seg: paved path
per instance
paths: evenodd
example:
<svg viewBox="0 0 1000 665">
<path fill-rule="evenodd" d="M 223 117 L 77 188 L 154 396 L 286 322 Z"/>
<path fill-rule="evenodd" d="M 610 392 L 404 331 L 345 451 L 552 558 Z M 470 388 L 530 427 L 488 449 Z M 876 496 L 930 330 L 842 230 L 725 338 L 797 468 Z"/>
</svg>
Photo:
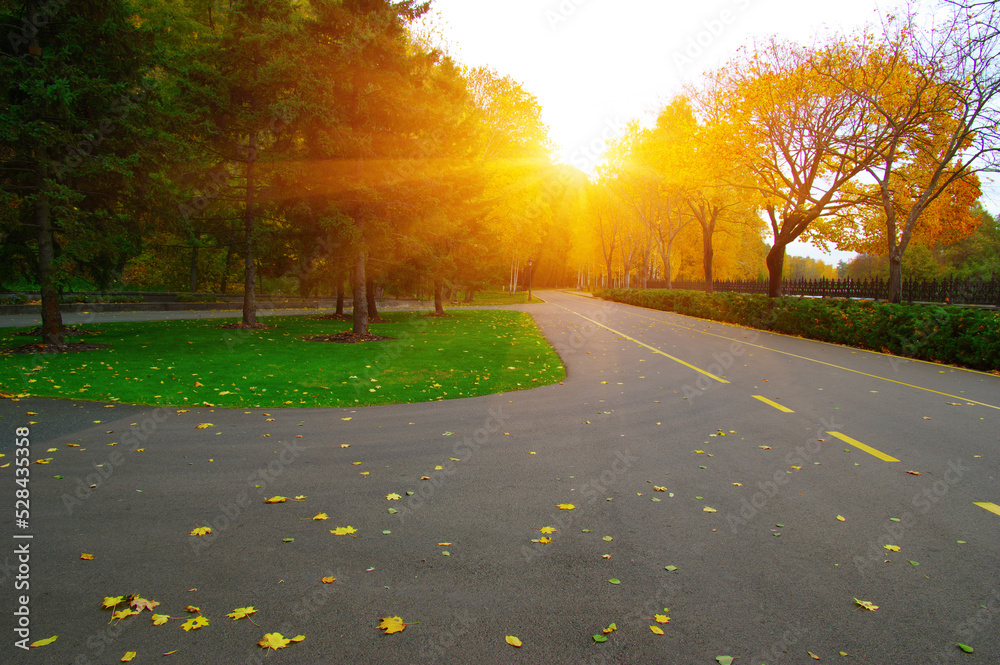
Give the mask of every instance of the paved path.
<svg viewBox="0 0 1000 665">
<path fill-rule="evenodd" d="M 846 651 L 852 663 L 1000 662 L 1000 517 L 986 508 L 1000 503 L 999 378 L 554 292 L 544 294 L 549 303 L 529 309 L 568 367 L 564 384 L 481 398 L 350 410 L 159 410 L 44 400 L 0 401 L 0 425 L 8 432 L 32 419 L 31 458 L 53 457 L 49 466 L 31 465 L 31 528 L 17 531 L 8 510 L 0 521 L 4 533 L 31 533 L 31 640 L 59 634 L 57 642 L 24 655 L 9 645 L 13 663 L 114 662 L 133 649 L 144 663 L 172 649 L 183 663 L 264 662 L 256 643 L 268 631 L 307 638 L 267 657 L 295 663 L 714 663 L 716 654 L 740 655 L 742 664 L 814 662 L 807 651 L 834 662 Z M 109 625 L 102 598 L 135 592 L 163 603 L 155 611 L 183 618 L 185 605 L 199 606 L 211 625 L 186 633 L 176 621 L 153 627 L 146 613 Z M 397 616 L 415 624 L 392 636 L 375 629 L 380 617 Z M 0 555 L 4 589 L 13 586 L 13 554 Z M 224 614 L 252 604 L 259 627 Z M 671 620 L 660 637 L 648 628 L 666 607 Z M 84 411 L 56 437 L 44 435 L 46 421 L 67 422 Z M 619 628 L 601 645 L 590 638 L 613 621 Z M 549 544 L 532 543 L 546 525 L 556 529 Z M 876 612 L 856 610 L 855 597 L 880 606 Z M 13 609 L 4 606 L 2 628 L 10 636 Z M 215 531 L 200 538 L 186 535 L 203 524 Z M 306 499 L 265 505 L 273 495 Z M 516 634 L 525 645 L 515 650 L 503 636 Z M 350 525 L 358 530 L 354 537 L 329 532 Z M 955 641 L 973 645 L 973 656 L 958 651 Z"/>
</svg>

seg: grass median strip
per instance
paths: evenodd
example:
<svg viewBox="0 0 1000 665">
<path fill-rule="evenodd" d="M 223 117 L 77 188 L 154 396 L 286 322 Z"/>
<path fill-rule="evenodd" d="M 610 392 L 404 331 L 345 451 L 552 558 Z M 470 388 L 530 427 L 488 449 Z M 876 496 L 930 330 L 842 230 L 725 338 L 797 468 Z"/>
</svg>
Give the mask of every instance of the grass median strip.
<svg viewBox="0 0 1000 665">
<path fill-rule="evenodd" d="M 11 348 L 33 341 L 6 329 L 0 341 L 0 382 L 7 390 L 37 396 L 174 406 L 209 405 L 224 407 L 339 407 L 432 401 L 520 390 L 558 382 L 565 377 L 564 366 L 527 313 L 512 311 L 458 311 L 441 318 L 415 312 L 384 313 L 387 322 L 371 324 L 371 333 L 390 339 L 376 342 L 348 343 L 305 341 L 309 337 L 332 335 L 350 328 L 350 322 L 306 316 L 266 317 L 270 329 L 247 331 L 220 328 L 237 320 L 227 319 L 95 324 L 81 327 L 90 333 L 79 339 L 105 348 L 77 353 L 8 353 Z"/>
</svg>

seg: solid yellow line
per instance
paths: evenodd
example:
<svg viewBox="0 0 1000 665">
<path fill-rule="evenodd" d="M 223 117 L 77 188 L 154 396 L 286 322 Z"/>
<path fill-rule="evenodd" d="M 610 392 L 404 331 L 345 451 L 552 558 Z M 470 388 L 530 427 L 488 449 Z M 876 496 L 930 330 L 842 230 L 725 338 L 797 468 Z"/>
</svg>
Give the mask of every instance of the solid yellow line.
<svg viewBox="0 0 1000 665">
<path fill-rule="evenodd" d="M 831 431 L 826 433 L 831 435 L 853 446 L 887 462 L 898 462 L 901 461 L 878 450 L 838 432 Z"/>
<path fill-rule="evenodd" d="M 682 360 L 644 343 L 623 333 L 582 315 L 567 308 L 563 308 L 596 325 L 606 329 L 622 337 L 685 366 L 721 383 L 727 384 L 730 381 L 725 380 Z"/>
<path fill-rule="evenodd" d="M 976 505 L 984 509 L 994 513 L 1000 516 L 1000 507 L 996 504 L 988 502 L 975 502 L 975 506 Z"/>
<path fill-rule="evenodd" d="M 808 361 L 868 377 L 936 394 L 989 408 L 1000 409 L 1000 406 L 985 403 L 973 400 L 963 396 L 959 396 L 860 371 L 815 359 L 761 345 L 748 342 L 668 321 L 642 315 L 638 315 L 656 322 L 715 337 L 732 341 L 747 346 L 761 349 Z M 762 330 L 711 320 L 706 320 L 716 324 L 732 326 L 774 335 L 791 337 L 782 333 Z M 903 360 L 933 364 L 926 361 L 887 354 L 874 351 L 858 349 L 863 352 L 899 358 Z M 854 348 L 815 340 L 808 340 L 818 343 L 845 348 Z M 971 373 L 983 374 L 983 372 L 961 368 L 950 368 Z M 664 312 L 670 314 L 677 314 L 673 312 Z"/>
<path fill-rule="evenodd" d="M 794 413 L 794 411 L 765 397 L 758 395 L 753 395 L 753 397 L 783 412 L 788 413 Z"/>
</svg>

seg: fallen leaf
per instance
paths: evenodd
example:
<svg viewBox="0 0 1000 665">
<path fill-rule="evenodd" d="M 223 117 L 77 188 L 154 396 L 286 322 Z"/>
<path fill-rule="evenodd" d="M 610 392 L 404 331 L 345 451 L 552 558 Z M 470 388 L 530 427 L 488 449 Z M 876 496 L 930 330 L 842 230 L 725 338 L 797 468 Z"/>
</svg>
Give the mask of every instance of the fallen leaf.
<svg viewBox="0 0 1000 665">
<path fill-rule="evenodd" d="M 592 637 L 593 641 L 597 643 L 602 643 L 607 641 L 608 639 L 606 635 L 602 634 L 593 634 Z"/>
<path fill-rule="evenodd" d="M 542 544 L 547 544 L 552 542 L 552 539 L 548 537 L 544 537 L 539 538 L 537 542 L 541 543 Z"/>
<path fill-rule="evenodd" d="M 207 526 L 205 527 L 198 527 L 192 530 L 189 534 L 191 536 L 202 536 L 212 532 L 212 528 Z"/>
<path fill-rule="evenodd" d="M 836 518 L 838 521 L 845 522 L 846 520 L 847 519 L 840 515 L 837 515 Z"/>
<path fill-rule="evenodd" d="M 658 623 L 665 624 L 670 622 L 670 617 L 662 614 L 654 614 L 654 620 Z"/>
<path fill-rule="evenodd" d="M 922 473 L 920 472 L 909 470 L 905 472 L 907 473 L 906 474 L 918 476 L 922 475 Z"/>
<path fill-rule="evenodd" d="M 811 652 L 812 651 L 807 651 L 807 654 L 811 657 L 816 660 L 821 660 L 821 658 L 817 655 Z"/>
<path fill-rule="evenodd" d="M 214 424 L 210 423 L 204 423 L 196 425 L 196 429 L 206 429 L 212 427 L 214 427 Z"/>
<path fill-rule="evenodd" d="M 654 491 L 661 492 L 666 492 L 667 488 L 664 486 L 654 486 Z"/>
<path fill-rule="evenodd" d="M 564 510 L 571 510 L 575 509 L 575 505 L 566 503 L 562 503 L 564 504 L 557 504 L 557 508 Z"/>
<path fill-rule="evenodd" d="M 660 635 L 664 635 L 664 633 L 663 629 L 658 626 L 654 626 L 652 625 L 648 628 L 655 634 Z"/>
<path fill-rule="evenodd" d="M 386 499 L 389 500 L 400 500 L 401 498 L 400 494 L 395 493 L 391 493 L 386 495 Z"/>
<path fill-rule="evenodd" d="M 886 544 L 883 548 L 889 551 L 898 552 L 900 551 L 900 547 L 895 545 Z"/>
<path fill-rule="evenodd" d="M 862 608 L 866 609 L 870 611 L 876 611 L 879 607 L 868 601 L 864 601 L 854 598 L 855 602 Z"/>
<path fill-rule="evenodd" d="M 612 578 L 607 580 L 610 583 L 614 585 L 618 585 L 620 584 L 620 580 L 616 578 Z"/>
<path fill-rule="evenodd" d="M 39 640 L 34 642 L 29 645 L 31 647 L 39 647 L 44 646 L 50 644 L 56 640 L 59 636 L 52 636 L 52 637 Z"/>
<path fill-rule="evenodd" d="M 185 608 L 185 612 L 192 613 L 198 613 L 200 612 L 200 608 L 190 605 Z"/>
<path fill-rule="evenodd" d="M 769 450 L 773 449 L 769 446 L 762 445 L 757 447 L 761 448 L 759 449 L 765 450 Z"/>
<path fill-rule="evenodd" d="M 335 530 L 331 530 L 330 532 L 337 536 L 346 535 L 350 535 L 354 538 L 353 534 L 358 530 L 351 526 L 347 526 L 345 527 L 336 527 Z"/>
<path fill-rule="evenodd" d="M 673 565 L 666 565 L 664 569 L 671 572 L 678 570 L 678 567 Z"/>
<path fill-rule="evenodd" d="M 406 625 L 413 625 L 408 623 L 404 623 L 401 617 L 397 616 L 393 617 L 389 617 L 383 618 L 377 628 L 384 630 L 386 635 L 403 631 Z"/>
<path fill-rule="evenodd" d="M 551 534 L 556 532 L 556 529 L 552 527 L 548 526 L 540 528 L 540 532 L 544 534 Z"/>
<path fill-rule="evenodd" d="M 613 540 L 613 537 L 609 536 L 603 536 L 602 539 L 609 542 Z"/>
<path fill-rule="evenodd" d="M 325 577 L 321 578 L 321 582 L 325 584 L 329 584 L 334 582 L 337 578 L 330 576 L 329 577 Z"/>
<path fill-rule="evenodd" d="M 715 509 L 708 506 L 703 507 L 703 512 L 710 513 L 716 513 L 719 512 Z"/>
<path fill-rule="evenodd" d="M 115 607 L 118 603 L 124 602 L 124 596 L 120 596 L 118 597 L 104 597 L 102 604 L 102 608 L 106 609 Z"/>
<path fill-rule="evenodd" d="M 716 657 L 716 659 L 720 665 L 732 665 L 732 663 L 735 658 L 731 656 L 725 655 L 721 655 Z"/>
<path fill-rule="evenodd" d="M 340 447 L 343 448 L 349 448 L 350 446 L 350 444 L 340 444 Z"/>
<path fill-rule="evenodd" d="M 265 499 L 265 503 L 281 503 L 287 501 L 287 497 L 281 496 L 275 496 L 270 498 Z"/>
<path fill-rule="evenodd" d="M 153 625 L 162 625 L 168 622 L 171 617 L 169 615 L 157 614 L 153 613 L 151 618 Z"/>
<path fill-rule="evenodd" d="M 310 519 L 315 520 L 324 520 L 329 519 L 329 516 L 325 513 L 321 512 Z"/>
<path fill-rule="evenodd" d="M 185 631 L 196 630 L 203 626 L 209 625 L 209 621 L 205 616 L 190 617 L 182 626 Z"/>
<path fill-rule="evenodd" d="M 263 648 L 275 650 L 287 647 L 291 640 L 283 637 L 280 633 L 268 633 L 257 644 Z"/>
<path fill-rule="evenodd" d="M 121 659 L 121 662 L 128 662 L 132 660 L 138 653 L 134 651 L 130 651 L 125 653 Z"/>
<path fill-rule="evenodd" d="M 520 639 L 514 636 L 506 636 L 505 641 L 510 645 L 514 647 L 521 647 L 522 643 Z"/>
<path fill-rule="evenodd" d="M 130 608 L 125 609 L 114 612 L 112 616 L 112 620 L 121 620 L 128 617 L 140 613 Z"/>
<path fill-rule="evenodd" d="M 251 615 L 257 612 L 255 608 L 251 606 L 247 607 L 237 608 L 232 611 L 225 616 L 232 618 L 234 621 L 249 617 Z"/>
<path fill-rule="evenodd" d="M 160 602 L 142 598 L 137 595 L 130 599 L 130 606 L 135 609 L 137 613 L 146 610 L 152 611 L 157 606 L 161 604 Z"/>
<path fill-rule="evenodd" d="M 92 560 L 94 559 L 94 555 L 85 553 L 81 553 L 80 558 L 84 560 Z"/>
<path fill-rule="evenodd" d="M 961 643 L 956 643 L 956 646 L 966 653 L 973 653 L 974 651 L 972 647 Z"/>
<path fill-rule="evenodd" d="M 616 623 L 610 623 L 609 626 L 601 631 L 605 634 L 609 634 L 617 630 L 617 628 Z"/>
</svg>

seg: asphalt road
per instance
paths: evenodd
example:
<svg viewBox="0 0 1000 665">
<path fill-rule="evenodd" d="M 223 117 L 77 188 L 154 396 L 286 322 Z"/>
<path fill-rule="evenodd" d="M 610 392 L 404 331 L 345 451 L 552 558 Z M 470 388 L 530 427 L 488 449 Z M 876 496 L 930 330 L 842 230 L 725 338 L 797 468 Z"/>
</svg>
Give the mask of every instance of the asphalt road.
<svg viewBox="0 0 1000 665">
<path fill-rule="evenodd" d="M 0 401 L 7 461 L 16 427 L 30 427 L 31 460 L 52 457 L 50 465 L 31 465 L 29 528 L 17 529 L 11 509 L 0 518 L 9 545 L 0 557 L 3 598 L 3 661 L 14 663 L 111 663 L 136 650 L 135 662 L 265 663 L 257 641 L 272 631 L 306 638 L 266 657 L 269 663 L 715 663 L 718 655 L 738 656 L 737 665 L 829 661 L 861 664 L 1000 663 L 1000 516 L 989 509 L 1000 503 L 1000 378 L 548 291 L 547 304 L 528 308 L 568 366 L 563 384 L 474 399 L 349 410 L 175 410 L 43 400 Z M 161 602 L 154 611 L 179 618 L 154 627 L 147 612 L 113 622 L 102 598 L 132 593 Z M 50 645 L 22 652 L 13 629 L 21 594 L 29 594 L 30 640 L 60 636 Z M 29 544 L 30 590 L 17 590 L 17 548 Z M 197 606 L 210 625 L 184 632 L 187 605 Z M 3 500 L 15 502 L 14 465 L 3 470 Z M 375 626 L 392 615 L 412 624 L 389 636 Z M 258 626 L 225 614 L 251 605 Z M 603 644 L 591 639 L 614 621 L 617 627 Z M 198 538 L 187 533 L 208 524 L 214 532 Z M 352 537 L 329 532 L 348 525 L 358 530 Z M 876 612 L 859 607 L 855 598 L 878 605 Z M 507 645 L 506 635 L 520 637 L 522 648 Z M 290 497 L 286 503 L 264 504 L 274 495 Z"/>
</svg>

